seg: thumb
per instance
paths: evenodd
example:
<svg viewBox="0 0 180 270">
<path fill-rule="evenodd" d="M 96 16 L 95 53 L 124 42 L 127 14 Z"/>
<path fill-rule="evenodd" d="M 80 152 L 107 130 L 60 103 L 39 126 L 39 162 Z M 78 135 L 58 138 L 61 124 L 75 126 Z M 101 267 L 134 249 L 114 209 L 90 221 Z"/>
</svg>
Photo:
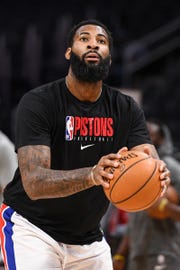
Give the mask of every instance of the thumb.
<svg viewBox="0 0 180 270">
<path fill-rule="evenodd" d="M 124 153 L 124 152 L 128 151 L 128 148 L 127 147 L 123 147 L 117 152 L 120 154 Z"/>
<path fill-rule="evenodd" d="M 144 153 L 145 153 L 150 156 L 151 155 L 149 147 L 145 146 L 144 149 Z"/>
</svg>

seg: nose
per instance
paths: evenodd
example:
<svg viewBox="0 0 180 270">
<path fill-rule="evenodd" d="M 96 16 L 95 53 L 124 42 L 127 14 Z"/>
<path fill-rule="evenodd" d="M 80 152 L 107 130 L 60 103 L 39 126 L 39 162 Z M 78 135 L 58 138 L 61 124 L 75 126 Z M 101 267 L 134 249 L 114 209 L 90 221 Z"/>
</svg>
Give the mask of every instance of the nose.
<svg viewBox="0 0 180 270">
<path fill-rule="evenodd" d="M 98 50 L 99 48 L 99 46 L 96 40 L 90 40 L 88 45 L 87 46 L 88 49 L 93 49 Z"/>
</svg>

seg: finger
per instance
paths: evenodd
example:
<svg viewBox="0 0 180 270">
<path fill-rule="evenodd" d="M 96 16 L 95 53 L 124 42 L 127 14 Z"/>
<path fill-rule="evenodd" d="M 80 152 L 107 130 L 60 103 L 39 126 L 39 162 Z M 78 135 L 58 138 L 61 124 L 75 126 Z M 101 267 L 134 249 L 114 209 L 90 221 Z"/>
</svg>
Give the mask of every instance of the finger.
<svg viewBox="0 0 180 270">
<path fill-rule="evenodd" d="M 96 185 L 101 185 L 106 188 L 109 188 L 109 184 L 110 182 L 113 178 L 113 167 L 112 170 L 106 171 L 105 172 L 104 168 L 98 165 L 96 165 L 92 168 L 91 173 L 91 178 L 92 182 Z"/>
<path fill-rule="evenodd" d="M 170 177 L 166 177 L 168 178 L 163 178 L 165 179 L 161 180 L 162 191 L 160 197 L 164 196 L 167 190 L 171 180 Z"/>
<path fill-rule="evenodd" d="M 170 172 L 168 170 L 160 174 L 160 179 L 163 180 L 168 180 L 166 179 L 170 178 Z"/>
<path fill-rule="evenodd" d="M 167 177 L 162 180 L 161 181 L 161 186 L 164 187 L 164 185 L 169 186 L 169 185 L 171 181 L 170 177 Z"/>
<path fill-rule="evenodd" d="M 128 151 L 128 148 L 126 147 L 121 148 L 118 152 L 120 154 L 124 153 L 124 152 Z"/>
<path fill-rule="evenodd" d="M 103 169 L 103 170 L 107 167 L 115 167 L 115 168 L 119 166 L 119 161 L 121 157 L 121 155 L 119 154 L 114 155 L 114 154 L 112 155 L 107 157 L 103 157 L 98 163 L 99 168 L 100 167 L 99 169 Z"/>
<path fill-rule="evenodd" d="M 110 187 L 110 183 L 106 181 L 102 180 L 101 179 L 100 183 L 103 187 L 108 189 Z"/>
<path fill-rule="evenodd" d="M 162 172 L 168 171 L 169 172 L 169 170 L 167 168 L 166 164 L 162 161 L 160 161 L 159 171 L 160 170 Z"/>
<path fill-rule="evenodd" d="M 102 157 L 99 162 L 100 163 L 101 163 L 107 160 L 111 160 L 120 159 L 121 155 L 118 151 L 117 153 L 111 153 L 107 155 Z"/>
<path fill-rule="evenodd" d="M 162 197 L 166 194 L 168 187 L 167 185 L 164 185 L 162 189 L 161 196 Z"/>
<path fill-rule="evenodd" d="M 166 184 L 165 186 L 164 184 L 162 192 L 165 194 L 168 188 Z"/>
</svg>

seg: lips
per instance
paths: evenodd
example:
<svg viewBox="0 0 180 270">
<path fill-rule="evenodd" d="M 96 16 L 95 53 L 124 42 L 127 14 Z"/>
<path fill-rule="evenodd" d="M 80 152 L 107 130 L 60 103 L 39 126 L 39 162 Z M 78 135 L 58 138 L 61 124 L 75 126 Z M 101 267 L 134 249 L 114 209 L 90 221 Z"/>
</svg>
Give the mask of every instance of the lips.
<svg viewBox="0 0 180 270">
<path fill-rule="evenodd" d="M 88 61 L 98 61 L 100 57 L 99 56 L 98 54 L 93 52 L 90 52 L 86 54 L 85 59 Z"/>
</svg>

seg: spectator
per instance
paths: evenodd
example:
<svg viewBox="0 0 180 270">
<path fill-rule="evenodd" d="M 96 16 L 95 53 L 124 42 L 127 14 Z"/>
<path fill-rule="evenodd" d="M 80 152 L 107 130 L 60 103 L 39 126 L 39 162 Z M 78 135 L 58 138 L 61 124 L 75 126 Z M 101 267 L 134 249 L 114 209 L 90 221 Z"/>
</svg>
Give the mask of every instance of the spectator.
<svg viewBox="0 0 180 270">
<path fill-rule="evenodd" d="M 12 179 L 15 171 L 17 167 L 17 156 L 14 150 L 14 146 L 13 144 L 7 136 L 1 131 L 0 132 L 0 203 L 2 203 L 3 199 L 3 191 L 8 182 L 10 182 Z M 0 265 L 3 265 L 3 260 L 2 262 L 1 254 L 0 256 Z"/>
<path fill-rule="evenodd" d="M 117 208 L 112 204 L 110 204 L 108 210 L 102 220 L 102 222 L 101 222 L 105 237 L 111 248 L 111 252 L 112 256 L 113 256 L 117 248 L 120 241 L 124 235 L 126 231 L 127 227 L 128 219 L 128 213 L 125 211 Z"/>
<path fill-rule="evenodd" d="M 159 209 L 168 213 L 169 218 L 164 219 L 152 218 L 149 210 L 135 213 L 130 213 L 129 216 L 128 228 L 127 233 L 120 243 L 115 256 L 114 257 L 114 270 L 120 270 L 125 269 L 125 265 L 128 270 L 139 270 L 143 269 L 150 270 L 158 270 L 162 269 L 175 270 L 179 269 L 180 263 L 180 232 L 178 224 L 180 219 L 180 206 L 172 203 L 163 197 L 157 201 Z M 163 159 L 171 170 L 171 174 L 172 184 L 180 197 L 180 164 L 173 156 L 173 145 L 169 131 L 167 127 L 157 120 L 149 119 L 147 122 L 148 129 L 152 140 L 157 149 L 161 159 Z"/>
<path fill-rule="evenodd" d="M 0 132 L 0 200 L 2 203 L 2 197 L 3 197 L 2 193 L 6 184 L 12 180 L 14 173 L 17 167 L 17 156 L 14 149 L 14 145 L 8 137 L 1 131 Z"/>
</svg>

